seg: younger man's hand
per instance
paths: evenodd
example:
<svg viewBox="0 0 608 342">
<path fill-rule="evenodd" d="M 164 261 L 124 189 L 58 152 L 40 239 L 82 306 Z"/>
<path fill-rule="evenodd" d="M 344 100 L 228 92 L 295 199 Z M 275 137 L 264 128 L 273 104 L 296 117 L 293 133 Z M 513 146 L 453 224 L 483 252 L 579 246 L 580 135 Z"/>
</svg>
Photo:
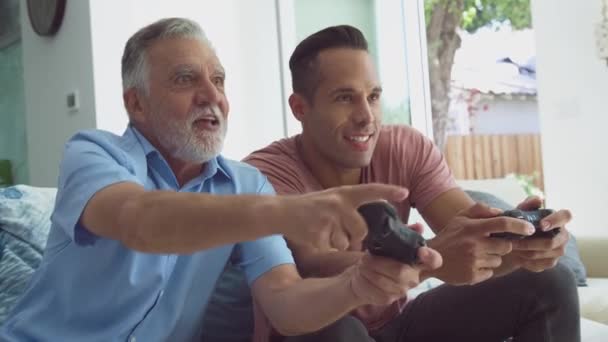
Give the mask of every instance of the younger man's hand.
<svg viewBox="0 0 608 342">
<path fill-rule="evenodd" d="M 407 295 L 408 290 L 417 286 L 420 281 L 420 272 L 438 268 L 442 262 L 441 255 L 436 251 L 427 247 L 421 247 L 418 251 L 418 255 L 419 263 L 415 265 L 409 265 L 396 261 L 392 259 L 373 255 L 366 253 L 356 265 L 352 266 L 345 271 L 345 275 L 350 277 L 351 289 L 356 297 L 361 301 L 361 305 L 387 305 Z"/>
<path fill-rule="evenodd" d="M 568 242 L 569 235 L 565 225 L 571 221 L 572 216 L 570 211 L 565 209 L 554 212 L 541 220 L 541 228 L 546 231 L 559 227 L 560 231 L 557 235 L 551 238 L 536 238 L 513 241 L 513 252 L 508 257 L 513 264 L 522 268 L 535 272 L 540 272 L 555 266 L 559 258 L 564 255 L 566 243 Z M 518 205 L 518 209 L 527 210 L 537 210 L 542 204 L 542 200 L 535 196 L 527 199 Z"/>
<path fill-rule="evenodd" d="M 456 285 L 466 285 L 474 284 L 490 279 L 503 263 L 503 257 L 511 252 L 513 248 L 511 240 L 490 237 L 491 233 L 508 232 L 523 235 L 531 235 L 534 231 L 534 227 L 528 222 L 508 217 L 500 217 L 501 210 L 478 203 L 460 212 L 432 239 L 428 242 L 429 246 L 437 250 L 441 254 L 445 262 L 439 270 L 429 272 L 428 276 L 438 278 L 449 284 Z"/>
</svg>

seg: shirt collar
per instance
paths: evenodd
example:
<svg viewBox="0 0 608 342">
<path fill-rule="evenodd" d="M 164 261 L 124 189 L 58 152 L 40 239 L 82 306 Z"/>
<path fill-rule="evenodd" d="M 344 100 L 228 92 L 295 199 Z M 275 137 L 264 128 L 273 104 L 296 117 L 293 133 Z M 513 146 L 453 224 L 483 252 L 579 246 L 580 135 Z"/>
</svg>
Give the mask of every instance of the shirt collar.
<svg viewBox="0 0 608 342">
<path fill-rule="evenodd" d="M 147 158 L 151 153 L 156 153 L 160 155 L 160 152 L 135 128 L 130 122 L 127 129 L 127 130 L 132 132 L 141 145 L 143 149 L 146 156 Z"/>
</svg>

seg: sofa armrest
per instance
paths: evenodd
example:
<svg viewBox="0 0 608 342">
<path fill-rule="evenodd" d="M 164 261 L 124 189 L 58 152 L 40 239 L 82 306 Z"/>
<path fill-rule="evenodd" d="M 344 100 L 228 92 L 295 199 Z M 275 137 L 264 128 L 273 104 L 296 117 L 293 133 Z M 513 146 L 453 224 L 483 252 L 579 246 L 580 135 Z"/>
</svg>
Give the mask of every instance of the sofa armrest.
<svg viewBox="0 0 608 342">
<path fill-rule="evenodd" d="M 594 237 L 582 236 L 577 238 L 577 242 L 581 258 L 586 268 L 588 277 L 597 278 L 608 277 L 608 266 L 606 262 L 608 259 L 608 237 Z"/>
</svg>

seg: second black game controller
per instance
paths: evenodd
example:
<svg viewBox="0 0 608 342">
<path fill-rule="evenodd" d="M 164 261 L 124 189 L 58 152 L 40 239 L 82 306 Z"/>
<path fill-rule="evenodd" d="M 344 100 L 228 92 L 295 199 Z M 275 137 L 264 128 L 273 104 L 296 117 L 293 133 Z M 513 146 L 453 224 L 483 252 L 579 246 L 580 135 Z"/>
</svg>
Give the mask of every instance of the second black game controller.
<svg viewBox="0 0 608 342">
<path fill-rule="evenodd" d="M 509 232 L 493 233 L 490 236 L 492 237 L 510 239 L 514 240 L 534 238 L 552 238 L 560 232 L 560 228 L 554 228 L 548 231 L 543 231 L 540 225 L 540 221 L 545 217 L 553 213 L 555 211 L 551 209 L 541 209 L 529 211 L 516 209 L 512 210 L 508 210 L 503 212 L 500 216 L 512 217 L 525 220 L 531 223 L 535 227 L 535 232 L 531 235 L 527 236 Z"/>
<path fill-rule="evenodd" d="M 368 226 L 368 233 L 364 241 L 364 246 L 371 254 L 395 259 L 406 264 L 413 265 L 418 262 L 418 249 L 426 245 L 424 238 L 419 234 L 405 225 L 398 216 L 395 208 L 387 202 L 380 201 L 366 204 L 359 207 L 358 210 L 365 220 Z"/>
</svg>

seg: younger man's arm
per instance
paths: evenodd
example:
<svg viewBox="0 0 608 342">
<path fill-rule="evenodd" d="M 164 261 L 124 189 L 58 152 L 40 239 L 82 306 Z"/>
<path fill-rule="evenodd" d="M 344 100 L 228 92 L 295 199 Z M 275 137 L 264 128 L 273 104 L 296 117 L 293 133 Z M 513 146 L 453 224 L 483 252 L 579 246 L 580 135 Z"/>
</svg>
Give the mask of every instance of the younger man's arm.
<svg viewBox="0 0 608 342">
<path fill-rule="evenodd" d="M 441 255 L 427 247 L 419 249 L 418 256 L 421 262 L 415 266 L 410 266 L 391 259 L 365 254 L 356 265 L 350 267 L 335 277 L 301 279 L 293 265 L 284 265 L 275 267 L 255 280 L 252 286 L 253 295 L 272 324 L 283 335 L 296 335 L 316 331 L 339 319 L 352 310 L 363 305 L 383 305 L 391 303 L 407 295 L 407 290 L 418 285 L 420 271 L 436 268 L 441 264 Z"/>
</svg>

